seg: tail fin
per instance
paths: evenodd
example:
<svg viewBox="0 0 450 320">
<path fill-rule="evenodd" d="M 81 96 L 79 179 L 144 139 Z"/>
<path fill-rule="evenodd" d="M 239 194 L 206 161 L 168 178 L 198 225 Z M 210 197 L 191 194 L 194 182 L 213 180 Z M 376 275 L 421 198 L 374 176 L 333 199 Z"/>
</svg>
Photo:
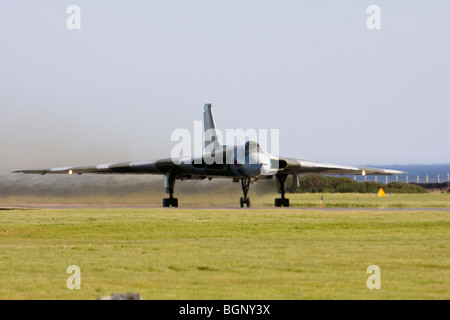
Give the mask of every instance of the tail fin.
<svg viewBox="0 0 450 320">
<path fill-rule="evenodd" d="M 219 144 L 217 133 L 216 131 L 214 119 L 211 108 L 211 104 L 205 104 L 204 109 L 204 120 L 203 124 L 204 126 L 204 153 L 210 152 L 217 148 L 218 147 L 220 147 L 220 142 Z"/>
</svg>

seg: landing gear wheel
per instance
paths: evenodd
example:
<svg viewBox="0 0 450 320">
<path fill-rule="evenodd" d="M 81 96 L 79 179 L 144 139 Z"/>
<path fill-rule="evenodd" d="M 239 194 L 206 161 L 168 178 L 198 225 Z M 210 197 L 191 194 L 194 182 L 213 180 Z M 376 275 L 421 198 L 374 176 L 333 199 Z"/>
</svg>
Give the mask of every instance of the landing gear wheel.
<svg viewBox="0 0 450 320">
<path fill-rule="evenodd" d="M 282 199 L 280 198 L 276 198 L 275 201 L 275 207 L 281 207 L 282 205 Z"/>
<path fill-rule="evenodd" d="M 163 201 L 163 207 L 170 207 L 170 199 L 168 198 L 164 198 Z"/>
<path fill-rule="evenodd" d="M 246 207 L 250 207 L 250 198 L 248 198 L 244 200 L 244 199 L 242 196 L 240 199 L 240 207 L 243 208 L 245 203 L 248 206 Z"/>
<path fill-rule="evenodd" d="M 275 207 L 289 207 L 290 205 L 289 199 L 287 198 L 276 198 L 275 201 Z"/>
<path fill-rule="evenodd" d="M 176 198 L 164 198 L 163 201 L 163 207 L 178 207 L 178 199 Z"/>
</svg>

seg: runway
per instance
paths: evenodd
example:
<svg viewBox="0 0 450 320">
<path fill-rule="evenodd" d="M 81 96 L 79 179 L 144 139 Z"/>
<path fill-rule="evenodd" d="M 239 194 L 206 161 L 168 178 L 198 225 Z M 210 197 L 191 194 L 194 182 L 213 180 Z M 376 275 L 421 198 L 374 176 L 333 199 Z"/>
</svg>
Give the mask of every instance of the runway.
<svg viewBox="0 0 450 320">
<path fill-rule="evenodd" d="M 371 208 L 357 207 L 353 208 L 343 207 L 331 207 L 329 208 L 325 207 L 321 208 L 317 207 L 254 207 L 247 208 L 233 207 L 189 207 L 167 208 L 156 206 L 123 206 L 117 205 L 115 206 L 107 205 L 33 205 L 33 206 L 30 205 L 26 206 L 14 206 L 0 207 L 0 211 L 29 210 L 42 210 L 46 209 L 53 210 L 76 209 L 151 209 L 174 210 L 234 210 L 238 211 L 255 210 L 277 210 L 282 211 L 286 210 L 295 211 L 341 211 L 339 212 L 346 211 L 350 212 L 353 211 L 375 211 L 379 212 L 386 211 L 392 212 L 393 211 L 403 212 L 416 211 L 450 212 L 450 208 L 422 208 L 418 207 L 412 208 Z"/>
</svg>

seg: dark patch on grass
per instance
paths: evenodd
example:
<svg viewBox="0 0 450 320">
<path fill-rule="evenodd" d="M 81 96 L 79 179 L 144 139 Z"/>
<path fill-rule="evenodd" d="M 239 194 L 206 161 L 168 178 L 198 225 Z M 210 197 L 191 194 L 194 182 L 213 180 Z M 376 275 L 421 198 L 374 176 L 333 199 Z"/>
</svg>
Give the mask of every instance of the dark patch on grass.
<svg viewBox="0 0 450 320">
<path fill-rule="evenodd" d="M 288 268 L 286 269 L 281 270 L 284 271 L 298 273 L 304 273 L 307 271 L 303 269 L 293 268 Z"/>
<path fill-rule="evenodd" d="M 197 270 L 202 271 L 218 271 L 218 269 L 209 267 L 210 266 L 197 266 Z"/>
<path fill-rule="evenodd" d="M 169 265 L 171 266 L 166 267 L 169 269 L 173 271 L 179 272 L 180 271 L 184 271 L 184 269 L 177 266 Z"/>
</svg>

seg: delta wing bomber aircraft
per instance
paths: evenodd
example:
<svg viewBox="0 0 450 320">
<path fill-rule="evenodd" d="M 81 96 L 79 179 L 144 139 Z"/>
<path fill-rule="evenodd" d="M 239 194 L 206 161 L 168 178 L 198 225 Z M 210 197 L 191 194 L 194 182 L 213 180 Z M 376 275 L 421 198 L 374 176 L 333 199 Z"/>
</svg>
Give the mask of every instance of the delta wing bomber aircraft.
<svg viewBox="0 0 450 320">
<path fill-rule="evenodd" d="M 204 108 L 203 128 L 204 132 L 204 147 L 202 156 L 185 159 L 172 157 L 155 161 L 145 161 L 125 162 L 87 166 L 55 168 L 47 169 L 14 171 L 15 173 L 36 174 L 44 175 L 49 174 L 143 174 L 164 175 L 165 189 L 170 198 L 163 198 L 163 207 L 178 207 L 178 199 L 173 197 L 176 180 L 185 180 L 194 179 L 198 180 L 218 178 L 230 178 L 235 182 L 241 182 L 243 195 L 240 199 L 240 207 L 250 207 L 250 199 L 248 195 L 250 184 L 255 181 L 262 179 L 271 179 L 275 176 L 279 194 L 281 198 L 275 198 L 275 207 L 290 207 L 289 199 L 285 197 L 285 184 L 288 176 L 293 175 L 296 180 L 298 188 L 299 183 L 298 176 L 306 174 L 345 175 L 383 175 L 404 174 L 405 172 L 385 169 L 356 167 L 339 165 L 275 156 L 264 151 L 256 141 L 249 141 L 242 145 L 224 146 L 220 145 L 210 104 L 206 104 Z"/>
</svg>

